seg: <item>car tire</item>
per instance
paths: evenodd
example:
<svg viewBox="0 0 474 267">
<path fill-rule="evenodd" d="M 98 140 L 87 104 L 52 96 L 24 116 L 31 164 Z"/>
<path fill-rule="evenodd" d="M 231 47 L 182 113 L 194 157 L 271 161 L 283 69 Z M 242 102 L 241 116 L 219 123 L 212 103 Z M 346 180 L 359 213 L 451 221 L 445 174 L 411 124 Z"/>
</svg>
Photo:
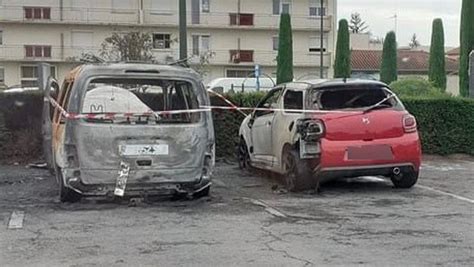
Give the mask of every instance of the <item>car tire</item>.
<svg viewBox="0 0 474 267">
<path fill-rule="evenodd" d="M 394 184 L 395 188 L 406 189 L 413 187 L 417 182 L 419 176 L 418 172 L 412 171 L 408 171 L 410 172 L 405 172 L 400 176 L 392 176 L 391 179 L 392 183 Z"/>
<path fill-rule="evenodd" d="M 250 156 L 247 145 L 244 139 L 245 138 L 241 138 L 238 146 L 237 153 L 237 158 L 239 166 L 240 169 L 245 170 L 251 170 L 252 168 L 250 158 Z"/>
<path fill-rule="evenodd" d="M 73 203 L 80 201 L 82 197 L 82 195 L 64 185 L 64 181 L 61 169 L 60 168 L 56 168 L 55 172 L 56 174 L 59 186 L 59 193 L 60 201 L 64 203 L 64 202 Z"/>
<path fill-rule="evenodd" d="M 209 186 L 204 189 L 198 192 L 193 194 L 194 199 L 200 199 L 198 198 L 208 197 L 210 194 L 210 190 L 211 186 Z"/>
<path fill-rule="evenodd" d="M 283 163 L 285 172 L 284 175 L 284 179 L 287 190 L 294 192 L 315 189 L 318 184 L 317 181 L 317 177 L 314 176 L 312 171 L 307 161 L 301 160 L 297 151 L 293 150 L 284 153 Z"/>
</svg>

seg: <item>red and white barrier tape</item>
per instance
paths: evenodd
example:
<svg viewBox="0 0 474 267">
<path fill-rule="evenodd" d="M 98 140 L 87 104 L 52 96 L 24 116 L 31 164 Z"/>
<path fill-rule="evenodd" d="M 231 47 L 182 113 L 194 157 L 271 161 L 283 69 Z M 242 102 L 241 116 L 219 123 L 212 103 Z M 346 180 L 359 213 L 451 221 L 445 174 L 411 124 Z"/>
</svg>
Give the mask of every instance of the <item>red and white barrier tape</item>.
<svg viewBox="0 0 474 267">
<path fill-rule="evenodd" d="M 233 110 L 237 110 L 238 111 L 243 115 L 246 117 L 249 114 L 247 114 L 241 110 L 245 110 L 242 108 L 240 108 L 229 100 L 222 95 L 216 92 L 209 89 L 210 90 L 206 90 L 210 93 L 213 94 L 221 99 L 230 106 Z M 223 107 L 222 109 L 228 109 L 224 107 Z M 216 108 L 213 109 L 217 109 L 217 106 Z"/>
<path fill-rule="evenodd" d="M 248 111 L 252 112 L 256 111 L 279 112 L 313 114 L 346 114 L 350 113 L 355 114 L 360 113 L 360 111 L 334 111 L 312 110 L 289 109 L 269 108 L 261 108 L 239 107 L 234 104 L 221 95 L 217 93 L 215 94 L 231 106 L 228 107 L 224 106 L 202 106 L 198 109 L 182 110 L 158 111 L 153 111 L 138 113 L 87 113 L 77 114 L 68 112 L 52 98 L 48 100 L 54 107 L 58 109 L 62 117 L 72 120 L 85 119 L 113 119 L 135 117 L 166 116 L 170 115 L 195 113 L 210 112 L 213 110 L 222 110 L 237 111 L 245 116 L 249 116 L 243 111 Z"/>
</svg>

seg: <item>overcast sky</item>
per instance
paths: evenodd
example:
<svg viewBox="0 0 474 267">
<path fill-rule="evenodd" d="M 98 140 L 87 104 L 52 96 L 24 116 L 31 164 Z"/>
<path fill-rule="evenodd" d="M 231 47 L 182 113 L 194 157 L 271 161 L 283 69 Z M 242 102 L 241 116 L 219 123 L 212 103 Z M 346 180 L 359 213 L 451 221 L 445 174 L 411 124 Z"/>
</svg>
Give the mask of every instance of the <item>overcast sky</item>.
<svg viewBox="0 0 474 267">
<path fill-rule="evenodd" d="M 338 15 L 339 19 L 345 18 L 350 20 L 350 14 L 354 12 L 360 13 L 362 18 L 366 21 L 374 35 L 381 36 L 385 36 L 386 32 L 396 29 L 394 19 L 389 19 L 398 13 L 398 40 L 400 46 L 407 46 L 414 32 L 417 34 L 418 38 L 422 45 L 429 45 L 431 38 L 432 19 L 437 18 L 442 18 L 444 22 L 446 46 L 459 46 L 459 30 L 460 18 L 461 0 L 338 0 Z"/>
</svg>

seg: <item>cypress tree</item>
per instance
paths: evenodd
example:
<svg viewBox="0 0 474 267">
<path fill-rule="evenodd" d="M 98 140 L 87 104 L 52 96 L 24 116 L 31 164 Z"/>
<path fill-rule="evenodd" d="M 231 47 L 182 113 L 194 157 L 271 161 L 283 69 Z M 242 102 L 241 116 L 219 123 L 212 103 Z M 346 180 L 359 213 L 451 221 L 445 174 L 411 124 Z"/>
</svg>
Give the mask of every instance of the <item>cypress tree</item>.
<svg viewBox="0 0 474 267">
<path fill-rule="evenodd" d="M 474 1 L 470 0 L 463 0 L 462 5 L 461 17 L 460 40 L 460 68 L 459 72 L 460 80 L 460 92 L 461 96 L 468 97 L 469 95 L 469 56 L 470 52 L 474 49 Z"/>
<path fill-rule="evenodd" d="M 336 55 L 334 69 L 334 78 L 349 78 L 351 75 L 351 62 L 350 41 L 349 28 L 347 20 L 343 19 L 339 21 L 338 36 L 336 50 Z"/>
<path fill-rule="evenodd" d="M 434 86 L 443 90 L 444 92 L 446 89 L 447 81 L 445 63 L 445 50 L 444 30 L 443 23 L 441 19 L 435 19 L 433 22 L 431 43 L 429 65 L 429 81 L 433 83 Z"/>
<path fill-rule="evenodd" d="M 277 84 L 279 84 L 293 81 L 293 43 L 291 23 L 291 19 L 290 14 L 282 13 L 280 18 L 279 39 L 279 43 L 277 61 Z"/>
<path fill-rule="evenodd" d="M 398 79 L 397 55 L 397 49 L 396 36 L 395 32 L 391 31 L 391 32 L 387 33 L 384 44 L 383 49 L 381 68 L 380 78 L 383 83 L 389 84 Z"/>
</svg>

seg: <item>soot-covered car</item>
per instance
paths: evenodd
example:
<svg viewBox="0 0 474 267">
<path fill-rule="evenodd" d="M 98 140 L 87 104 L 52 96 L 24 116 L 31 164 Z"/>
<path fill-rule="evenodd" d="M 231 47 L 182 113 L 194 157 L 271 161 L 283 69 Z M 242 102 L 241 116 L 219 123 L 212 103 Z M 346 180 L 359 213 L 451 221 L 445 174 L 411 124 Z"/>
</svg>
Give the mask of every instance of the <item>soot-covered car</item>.
<svg viewBox="0 0 474 267">
<path fill-rule="evenodd" d="M 60 90 L 52 92 L 45 92 L 45 100 L 43 122 L 45 156 L 51 169 L 55 172 L 60 191 L 60 201 L 77 201 L 81 196 L 114 195 L 118 196 L 131 195 L 170 194 L 187 194 L 197 196 L 208 195 L 211 184 L 211 173 L 214 166 L 214 131 L 211 113 L 199 107 L 209 105 L 209 97 L 199 75 L 189 69 L 179 67 L 144 64 L 116 64 L 80 65 L 67 75 Z"/>
<path fill-rule="evenodd" d="M 396 188 L 410 188 L 417 182 L 421 161 L 421 149 L 416 120 L 404 107 L 402 103 L 386 84 L 374 81 L 354 80 L 334 80 L 326 81 L 293 82 L 279 86 L 271 90 L 258 105 L 252 114 L 245 118 L 240 128 L 240 144 L 238 150 L 239 164 L 241 168 L 258 168 L 273 171 L 284 175 L 287 188 L 292 191 L 319 188 L 319 183 L 337 178 L 367 176 L 381 176 L 390 177 Z"/>
</svg>

